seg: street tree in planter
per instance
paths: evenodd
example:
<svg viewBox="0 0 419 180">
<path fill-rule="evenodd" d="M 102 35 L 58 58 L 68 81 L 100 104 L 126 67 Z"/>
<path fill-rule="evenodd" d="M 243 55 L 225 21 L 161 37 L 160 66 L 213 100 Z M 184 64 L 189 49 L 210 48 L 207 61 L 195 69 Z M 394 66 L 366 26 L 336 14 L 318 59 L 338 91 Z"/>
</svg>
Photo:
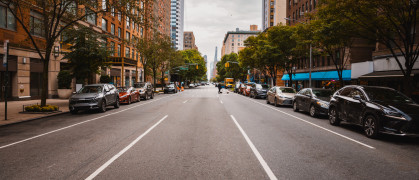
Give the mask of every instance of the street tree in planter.
<svg viewBox="0 0 419 180">
<path fill-rule="evenodd" d="M 108 75 L 101 75 L 100 78 L 100 83 L 110 83 L 112 80 L 110 76 Z"/>
<path fill-rule="evenodd" d="M 64 42 L 72 45 L 70 48 L 72 52 L 65 54 L 64 58 L 69 60 L 68 63 L 74 77 L 78 80 L 84 81 L 87 79 L 89 84 L 93 82 L 93 75 L 100 73 L 102 68 L 109 66 L 107 59 L 113 52 L 106 47 L 105 42 L 103 42 L 106 38 L 106 36 L 98 33 L 88 28 L 84 27 L 79 27 L 79 29 L 69 29 L 66 33 L 68 36 L 68 40 Z M 102 43 L 99 42 L 102 41 Z"/>
<path fill-rule="evenodd" d="M 66 99 L 70 97 L 72 93 L 71 85 L 72 81 L 72 76 L 70 72 L 71 71 L 60 71 L 57 77 L 58 81 L 58 94 L 59 98 Z"/>
</svg>

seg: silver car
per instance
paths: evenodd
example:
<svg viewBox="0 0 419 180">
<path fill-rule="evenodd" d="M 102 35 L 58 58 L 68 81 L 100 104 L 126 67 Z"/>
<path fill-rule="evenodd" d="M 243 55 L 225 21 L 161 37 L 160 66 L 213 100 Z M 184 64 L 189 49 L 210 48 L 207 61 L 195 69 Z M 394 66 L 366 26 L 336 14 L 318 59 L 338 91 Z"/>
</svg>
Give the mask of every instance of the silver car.
<svg viewBox="0 0 419 180">
<path fill-rule="evenodd" d="M 282 105 L 287 105 L 291 106 L 293 101 L 293 97 L 295 96 L 296 92 L 293 88 L 289 87 L 283 87 L 275 86 L 268 91 L 267 96 L 267 104 L 274 104 L 275 106 Z"/>
<path fill-rule="evenodd" d="M 119 93 L 117 89 L 113 85 L 109 84 L 93 84 L 85 86 L 76 93 L 75 92 L 69 100 L 69 109 L 72 114 L 76 114 L 80 110 L 88 110 L 97 109 L 102 112 L 106 112 L 106 107 L 111 105 L 115 107 L 115 108 L 119 108 L 120 104 L 119 99 Z"/>
</svg>

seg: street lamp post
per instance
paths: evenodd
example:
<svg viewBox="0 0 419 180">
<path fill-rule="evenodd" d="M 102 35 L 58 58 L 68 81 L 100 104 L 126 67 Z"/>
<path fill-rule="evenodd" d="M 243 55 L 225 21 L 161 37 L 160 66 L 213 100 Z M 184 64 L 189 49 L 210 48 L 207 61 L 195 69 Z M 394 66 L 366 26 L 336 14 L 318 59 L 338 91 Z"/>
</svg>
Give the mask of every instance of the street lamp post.
<svg viewBox="0 0 419 180">
<path fill-rule="evenodd" d="M 309 88 L 313 87 L 312 86 L 312 44 L 310 41 L 310 55 L 309 70 Z M 286 20 L 294 20 L 296 19 L 287 18 L 283 18 Z M 303 24 L 307 24 L 304 22 L 296 20 L 296 21 L 301 23 Z"/>
</svg>

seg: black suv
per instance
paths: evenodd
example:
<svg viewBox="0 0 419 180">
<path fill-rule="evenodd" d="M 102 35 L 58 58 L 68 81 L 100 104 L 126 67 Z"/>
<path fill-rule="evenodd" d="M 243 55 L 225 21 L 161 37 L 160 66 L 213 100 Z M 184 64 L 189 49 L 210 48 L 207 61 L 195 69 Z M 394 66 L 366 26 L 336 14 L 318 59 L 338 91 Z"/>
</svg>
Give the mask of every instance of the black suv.
<svg viewBox="0 0 419 180">
<path fill-rule="evenodd" d="M 362 126 L 365 134 L 367 137 L 374 138 L 378 137 L 379 133 L 383 133 L 404 136 L 419 136 L 419 105 L 403 94 L 393 89 L 384 87 L 364 86 L 353 86 L 347 86 L 341 89 L 334 94 L 330 101 L 329 110 L 329 120 L 331 125 L 338 125 L 341 121 Z"/>
<path fill-rule="evenodd" d="M 141 83 L 136 83 L 134 84 L 134 88 L 139 91 L 140 95 L 140 97 L 144 99 L 144 100 L 153 99 L 154 97 L 153 85 L 149 82 L 139 82 Z"/>
<path fill-rule="evenodd" d="M 119 108 L 120 104 L 119 99 L 119 93 L 115 86 L 110 84 L 93 84 L 85 86 L 76 93 L 72 95 L 72 96 L 69 100 L 69 109 L 72 114 L 76 114 L 80 110 L 84 110 L 99 109 L 99 111 L 104 112 L 106 111 L 106 107 L 112 105 L 116 108 Z"/>
</svg>

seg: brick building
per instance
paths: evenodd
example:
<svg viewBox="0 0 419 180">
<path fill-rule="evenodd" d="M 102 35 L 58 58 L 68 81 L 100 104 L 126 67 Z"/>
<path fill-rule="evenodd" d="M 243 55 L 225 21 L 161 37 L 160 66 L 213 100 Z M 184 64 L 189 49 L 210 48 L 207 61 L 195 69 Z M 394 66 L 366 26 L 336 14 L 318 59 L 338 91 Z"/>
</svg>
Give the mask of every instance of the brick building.
<svg viewBox="0 0 419 180">
<path fill-rule="evenodd" d="M 195 43 L 195 37 L 192 31 L 185 31 L 184 34 L 184 48 L 182 49 L 186 50 L 191 49 L 198 50 L 198 48 Z"/>
</svg>

